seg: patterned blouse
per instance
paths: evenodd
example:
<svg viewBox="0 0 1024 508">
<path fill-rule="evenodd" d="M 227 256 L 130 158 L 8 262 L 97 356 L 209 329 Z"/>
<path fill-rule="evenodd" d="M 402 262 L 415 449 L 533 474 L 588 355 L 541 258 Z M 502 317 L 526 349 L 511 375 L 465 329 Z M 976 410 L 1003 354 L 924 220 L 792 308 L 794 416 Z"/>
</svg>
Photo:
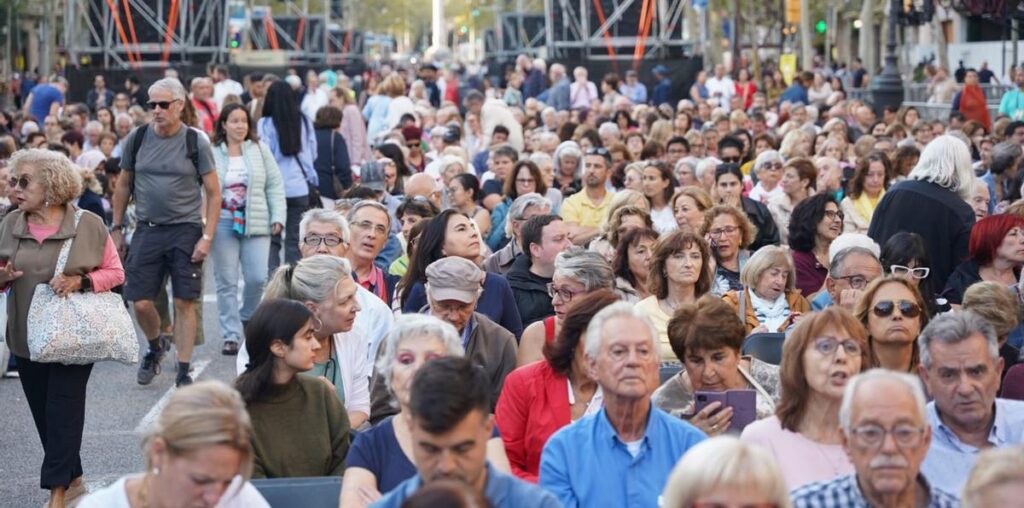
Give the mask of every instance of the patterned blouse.
<svg viewBox="0 0 1024 508">
<path fill-rule="evenodd" d="M 756 391 L 756 415 L 759 420 L 773 415 L 780 395 L 779 384 L 779 367 L 759 360 L 749 356 L 744 356 L 740 359 L 751 361 L 749 371 L 739 366 L 739 371 L 751 388 Z M 675 416 L 688 418 L 694 414 L 694 390 L 684 368 L 677 374 L 673 376 L 658 388 L 652 396 L 653 403 L 661 409 Z"/>
</svg>

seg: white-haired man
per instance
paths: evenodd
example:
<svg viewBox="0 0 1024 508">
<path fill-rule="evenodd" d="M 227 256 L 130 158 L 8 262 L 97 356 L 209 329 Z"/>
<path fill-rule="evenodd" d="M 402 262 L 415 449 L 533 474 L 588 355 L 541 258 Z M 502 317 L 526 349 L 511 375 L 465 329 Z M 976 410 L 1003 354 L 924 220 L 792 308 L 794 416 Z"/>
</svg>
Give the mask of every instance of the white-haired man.
<svg viewBox="0 0 1024 508">
<path fill-rule="evenodd" d="M 705 439 L 705 435 L 688 423 L 673 417 L 651 404 L 651 395 L 659 384 L 659 357 L 654 326 L 647 317 L 637 312 L 630 303 L 616 303 L 598 312 L 588 325 L 583 345 L 589 367 L 596 377 L 604 398 L 604 407 L 596 414 L 584 417 L 554 434 L 544 448 L 540 468 L 540 485 L 557 496 L 564 506 L 606 506 L 639 507 L 656 506 L 671 470 L 688 449 Z"/>
<path fill-rule="evenodd" d="M 952 508 L 960 505 L 955 497 L 932 486 L 919 471 L 932 439 L 932 430 L 926 415 L 926 399 L 918 378 L 908 374 L 879 369 L 855 376 L 846 386 L 839 413 L 842 445 L 857 472 L 830 481 L 813 483 L 794 490 L 791 496 L 795 508 L 832 508 L 865 507 L 895 508 L 908 507 Z"/>
<path fill-rule="evenodd" d="M 140 365 L 137 380 L 139 384 L 148 385 L 161 370 L 160 363 L 167 347 L 160 339 L 160 318 L 154 303 L 166 273 L 171 280 L 174 303 L 174 341 L 178 363 L 176 386 L 192 384 L 189 368 L 196 335 L 196 305 L 202 293 L 202 263 L 209 253 L 217 224 L 216 219 L 203 222 L 202 217 L 218 217 L 221 206 L 221 193 L 209 141 L 182 123 L 181 116 L 187 97 L 184 88 L 176 78 L 164 78 L 155 83 L 148 89 L 153 123 L 135 129 L 124 141 L 120 175 L 113 197 L 112 239 L 120 251 L 124 250 L 124 219 L 129 197 L 135 195 L 137 226 L 131 245 L 132 255 L 125 264 L 126 279 L 125 298 L 133 302 L 137 320 L 150 346 Z M 143 136 L 136 146 L 136 136 Z"/>
</svg>

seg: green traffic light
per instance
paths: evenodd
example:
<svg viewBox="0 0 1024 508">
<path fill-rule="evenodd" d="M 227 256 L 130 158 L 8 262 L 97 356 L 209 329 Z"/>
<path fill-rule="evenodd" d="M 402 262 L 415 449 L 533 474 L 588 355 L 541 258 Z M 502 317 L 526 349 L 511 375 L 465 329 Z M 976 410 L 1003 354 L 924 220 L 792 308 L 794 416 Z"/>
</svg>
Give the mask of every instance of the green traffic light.
<svg viewBox="0 0 1024 508">
<path fill-rule="evenodd" d="M 825 33 L 827 29 L 827 24 L 825 20 L 820 20 L 816 23 L 815 28 L 818 33 Z"/>
<path fill-rule="evenodd" d="M 240 45 L 239 41 L 235 40 L 232 40 L 230 44 L 232 48 L 238 48 Z"/>
</svg>

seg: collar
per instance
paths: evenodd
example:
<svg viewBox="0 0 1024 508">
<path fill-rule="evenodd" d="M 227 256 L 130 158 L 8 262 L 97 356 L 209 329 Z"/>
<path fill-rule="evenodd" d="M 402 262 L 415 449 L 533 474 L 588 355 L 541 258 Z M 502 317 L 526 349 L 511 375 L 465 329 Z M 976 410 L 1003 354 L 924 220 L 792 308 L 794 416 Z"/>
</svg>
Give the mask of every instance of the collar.
<svg viewBox="0 0 1024 508">
<path fill-rule="evenodd" d="M 618 435 L 616 430 L 611 424 L 607 414 L 607 408 L 602 406 L 596 417 L 596 421 L 598 437 L 599 442 L 606 441 L 611 448 L 619 448 L 625 451 L 626 446 L 625 442 Z M 650 440 L 653 438 L 656 442 L 660 441 L 654 425 L 656 408 L 652 402 L 648 409 L 647 420 L 644 434 L 641 440 L 642 444 L 642 451 L 651 448 Z"/>
<path fill-rule="evenodd" d="M 980 450 L 971 445 L 963 443 L 954 431 L 944 423 L 938 412 L 934 400 L 927 405 L 927 412 L 930 423 L 936 430 L 934 436 L 961 453 L 978 453 Z M 993 403 L 993 413 L 992 424 L 988 436 L 987 441 L 994 446 L 999 446 L 1008 442 L 1008 436 L 1005 435 L 1005 425 L 1001 426 L 999 421 L 1000 415 L 1004 413 L 999 411 L 998 398 Z"/>
<path fill-rule="evenodd" d="M 75 236 L 76 227 L 74 222 L 76 207 L 69 202 L 65 206 L 65 213 L 61 223 L 56 233 L 47 238 L 47 240 L 63 240 Z M 17 210 L 11 213 L 15 214 L 13 229 L 13 233 L 16 238 L 22 239 L 35 238 L 28 232 L 27 214 L 21 210 Z"/>
</svg>

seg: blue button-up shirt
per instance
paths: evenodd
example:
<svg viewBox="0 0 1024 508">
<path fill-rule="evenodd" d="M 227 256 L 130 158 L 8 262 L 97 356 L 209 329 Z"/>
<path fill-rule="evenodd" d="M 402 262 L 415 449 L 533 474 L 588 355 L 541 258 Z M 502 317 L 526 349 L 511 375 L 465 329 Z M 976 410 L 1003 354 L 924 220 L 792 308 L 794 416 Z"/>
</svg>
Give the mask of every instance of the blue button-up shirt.
<svg viewBox="0 0 1024 508">
<path fill-rule="evenodd" d="M 534 485 L 502 472 L 495 470 L 489 462 L 486 466 L 487 481 L 484 490 L 484 496 L 494 508 L 559 508 L 562 506 L 553 495 Z M 420 475 L 416 475 L 403 482 L 377 502 L 371 505 L 371 508 L 399 508 L 405 499 L 409 497 L 417 491 L 421 485 Z"/>
<path fill-rule="evenodd" d="M 939 485 L 951 492 L 961 493 L 964 484 L 981 450 L 962 442 L 943 422 L 939 416 L 935 403 L 931 402 L 927 407 L 927 415 L 933 431 L 932 441 L 928 453 L 920 470 L 932 484 Z M 1004 399 L 996 399 L 994 421 L 987 440 L 994 447 L 1004 447 L 1024 443 L 1024 402 Z"/>
<path fill-rule="evenodd" d="M 557 496 L 566 508 L 606 506 L 625 507 L 656 507 L 667 479 L 674 466 L 688 449 L 705 439 L 705 435 L 690 424 L 672 416 L 652 405 L 638 455 L 634 458 L 608 420 L 605 408 L 561 429 L 550 438 L 543 451 L 540 468 L 540 485 Z"/>
<path fill-rule="evenodd" d="M 856 480 L 856 475 L 848 475 L 830 481 L 814 483 L 797 488 L 791 494 L 794 508 L 868 508 L 872 507 L 864 497 Z M 923 476 L 919 475 L 918 480 L 929 494 L 929 498 L 924 506 L 928 508 L 956 508 L 960 506 L 957 498 L 943 491 L 931 487 Z"/>
</svg>

